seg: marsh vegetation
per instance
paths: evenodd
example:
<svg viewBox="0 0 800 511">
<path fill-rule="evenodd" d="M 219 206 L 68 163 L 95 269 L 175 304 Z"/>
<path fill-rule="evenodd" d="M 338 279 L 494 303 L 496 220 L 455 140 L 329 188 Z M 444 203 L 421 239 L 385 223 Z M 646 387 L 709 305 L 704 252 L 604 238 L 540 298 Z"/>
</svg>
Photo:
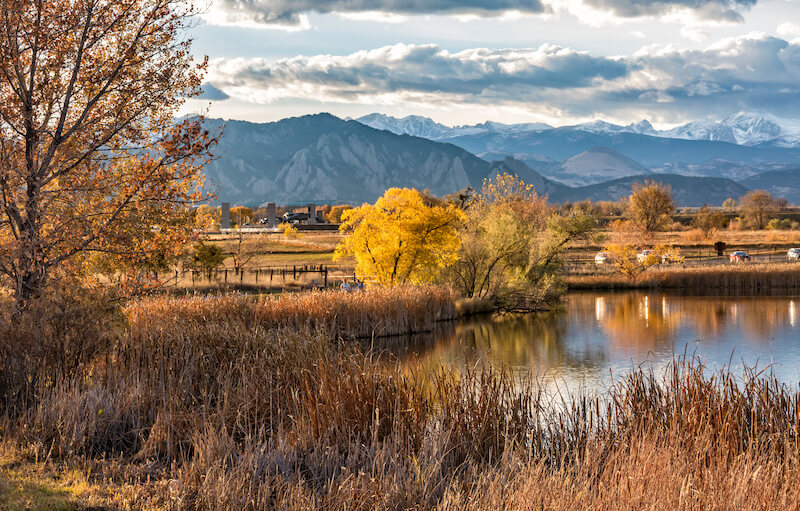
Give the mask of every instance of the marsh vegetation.
<svg viewBox="0 0 800 511">
<path fill-rule="evenodd" d="M 766 372 L 708 372 L 697 359 L 678 360 L 664 372 L 639 369 L 617 378 L 606 392 L 550 393 L 534 373 L 520 374 L 490 367 L 407 369 L 385 353 L 349 339 L 387 328 L 424 330 L 455 312 L 449 292 L 414 288 L 382 294 L 319 293 L 262 300 L 238 296 L 140 300 L 117 312 L 52 305 L 37 320 L 23 325 L 4 320 L 1 375 L 3 442 L 24 460 L 45 460 L 57 470 L 78 470 L 86 484 L 125 489 L 108 498 L 108 505 L 138 508 L 212 509 L 389 509 L 577 507 L 728 507 L 754 508 L 795 503 L 800 467 L 800 394 Z"/>
</svg>

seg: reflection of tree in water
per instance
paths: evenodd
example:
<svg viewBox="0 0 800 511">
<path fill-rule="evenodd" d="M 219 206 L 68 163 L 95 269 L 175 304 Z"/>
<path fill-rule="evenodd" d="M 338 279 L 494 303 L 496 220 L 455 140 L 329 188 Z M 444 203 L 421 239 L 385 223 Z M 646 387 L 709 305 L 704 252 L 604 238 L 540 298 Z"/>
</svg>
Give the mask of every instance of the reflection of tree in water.
<svg viewBox="0 0 800 511">
<path fill-rule="evenodd" d="M 778 329 L 784 329 L 791 326 L 790 306 L 791 302 L 784 299 L 757 298 L 737 300 L 737 319 L 742 328 L 748 332 L 750 340 L 757 342 L 768 341 L 774 337 Z"/>
<path fill-rule="evenodd" d="M 799 311 L 795 303 L 784 298 L 766 297 L 696 297 L 668 295 L 653 293 L 632 292 L 619 294 L 584 294 L 570 296 L 569 302 L 571 321 L 586 322 L 592 313 L 608 337 L 612 346 L 642 354 L 671 346 L 682 329 L 689 329 L 697 339 L 732 342 L 739 339 L 756 343 L 773 338 L 778 330 L 790 327 L 793 320 L 796 324 Z"/>
<path fill-rule="evenodd" d="M 570 306 L 577 316 L 572 321 L 596 321 L 605 333 L 612 347 L 643 354 L 665 347 L 671 346 L 674 341 L 676 332 L 681 326 L 682 318 L 681 312 L 675 310 L 671 303 L 656 295 L 658 294 L 634 293 L 594 295 L 578 295 L 570 297 Z M 594 312 L 593 317 L 589 320 L 589 311 Z"/>
<path fill-rule="evenodd" d="M 705 340 L 726 340 L 734 336 L 753 343 L 759 343 L 773 338 L 779 330 L 791 327 L 793 302 L 784 298 L 764 297 L 712 298 L 708 297 L 675 297 L 671 299 L 679 304 L 684 315 L 691 319 L 691 324 L 696 331 L 699 338 Z M 735 334 L 737 329 L 741 330 L 747 335 Z"/>
<path fill-rule="evenodd" d="M 562 310 L 543 313 L 497 317 L 486 317 L 459 322 L 456 328 L 448 333 L 443 331 L 433 344 L 424 340 L 414 340 L 412 349 L 406 349 L 399 357 L 401 363 L 409 364 L 421 369 L 435 369 L 441 366 L 456 367 L 464 364 L 474 366 L 486 362 L 496 367 L 532 369 L 539 373 L 557 371 L 561 368 L 589 369 L 601 366 L 605 360 L 603 347 L 585 349 L 567 344 L 568 334 L 568 317 Z"/>
<path fill-rule="evenodd" d="M 770 297 L 694 297 L 653 293 L 632 292 L 628 293 L 590 293 L 572 294 L 567 297 L 565 311 L 496 318 L 484 317 L 462 322 L 440 323 L 435 333 L 405 337 L 377 339 L 370 345 L 391 354 L 384 359 L 418 370 L 435 370 L 442 367 L 478 366 L 483 363 L 512 368 L 531 368 L 535 372 L 556 375 L 574 371 L 603 371 L 609 360 L 624 353 L 627 358 L 632 351 L 643 360 L 652 352 L 669 352 L 678 336 L 726 344 L 745 342 L 756 345 L 775 337 L 789 328 L 800 327 L 800 300 Z"/>
</svg>

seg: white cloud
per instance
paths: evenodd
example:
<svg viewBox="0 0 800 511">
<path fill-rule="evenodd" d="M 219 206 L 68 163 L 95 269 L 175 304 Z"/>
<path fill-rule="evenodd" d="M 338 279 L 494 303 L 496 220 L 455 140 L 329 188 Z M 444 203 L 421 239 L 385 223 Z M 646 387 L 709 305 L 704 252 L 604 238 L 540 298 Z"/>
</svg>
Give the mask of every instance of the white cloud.
<svg viewBox="0 0 800 511">
<path fill-rule="evenodd" d="M 800 36 L 800 24 L 786 22 L 779 25 L 776 30 L 779 35 L 786 37 L 796 37 Z"/>
<path fill-rule="evenodd" d="M 301 56 L 274 61 L 262 59 L 215 59 L 210 64 L 208 81 L 222 93 L 240 101 L 269 104 L 300 100 L 353 105 L 392 105 L 411 110 L 423 108 L 487 108 L 491 107 L 531 111 L 545 108 L 563 113 L 565 117 L 578 117 L 596 113 L 609 117 L 621 117 L 632 110 L 649 112 L 651 117 L 669 120 L 693 112 L 693 116 L 726 115 L 742 109 L 762 110 L 785 114 L 789 111 L 800 113 L 800 99 L 796 84 L 800 82 L 800 45 L 761 33 L 753 33 L 740 37 L 720 40 L 701 50 L 683 50 L 670 46 L 647 46 L 629 56 L 605 57 L 560 46 L 544 45 L 537 48 L 488 49 L 476 48 L 453 53 L 435 45 L 395 45 L 343 55 Z"/>
</svg>

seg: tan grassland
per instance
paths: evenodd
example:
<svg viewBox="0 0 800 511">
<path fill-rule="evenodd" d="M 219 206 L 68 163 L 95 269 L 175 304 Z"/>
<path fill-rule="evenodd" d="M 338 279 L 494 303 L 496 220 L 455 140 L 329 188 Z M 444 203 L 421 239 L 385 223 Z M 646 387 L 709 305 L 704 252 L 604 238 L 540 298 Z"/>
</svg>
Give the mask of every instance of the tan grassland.
<svg viewBox="0 0 800 511">
<path fill-rule="evenodd" d="M 776 263 L 722 264 L 705 266 L 687 267 L 679 265 L 668 265 L 658 268 L 652 268 L 637 280 L 631 280 L 619 274 L 610 273 L 585 275 L 570 275 L 566 279 L 570 289 L 642 289 L 654 288 L 695 292 L 756 294 L 770 292 L 800 292 L 800 264 L 794 262 Z"/>
<path fill-rule="evenodd" d="M 707 374 L 698 360 L 679 361 L 663 376 L 640 371 L 620 379 L 603 395 L 546 395 L 534 374 L 526 377 L 487 368 L 406 373 L 389 358 L 347 338 L 425 328 L 455 312 L 451 295 L 439 289 L 405 289 L 378 293 L 319 293 L 263 299 L 240 296 L 148 299 L 128 305 L 121 313 L 103 312 L 89 302 L 79 308 L 54 302 L 24 323 L 9 315 L 0 322 L 0 399 L 3 446 L 0 465 L 0 509 L 477 509 L 798 509 L 800 497 L 800 391 L 781 385 L 766 372 Z"/>
</svg>

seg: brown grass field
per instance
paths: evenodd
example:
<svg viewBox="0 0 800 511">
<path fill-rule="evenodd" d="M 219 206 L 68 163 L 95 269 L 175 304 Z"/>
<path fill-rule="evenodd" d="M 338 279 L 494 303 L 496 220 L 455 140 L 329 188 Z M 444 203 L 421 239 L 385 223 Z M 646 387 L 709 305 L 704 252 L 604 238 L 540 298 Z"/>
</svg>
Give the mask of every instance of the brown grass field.
<svg viewBox="0 0 800 511">
<path fill-rule="evenodd" d="M 800 292 L 800 265 L 796 262 L 783 262 L 779 263 L 767 263 L 721 264 L 702 266 L 664 265 L 656 268 L 652 268 L 635 280 L 629 279 L 622 275 L 608 272 L 602 273 L 568 275 L 566 279 L 569 289 L 660 289 L 713 294 L 722 293 L 748 294 Z"/>
<path fill-rule="evenodd" d="M 427 328 L 455 313 L 451 295 L 436 289 L 408 289 L 395 293 L 319 293 L 255 299 L 241 296 L 145 299 L 116 312 L 103 312 L 89 302 L 82 309 L 52 304 L 22 322 L 10 315 L 0 321 L 0 509 L 327 509 L 798 509 L 800 500 L 800 390 L 779 384 L 768 372 L 707 374 L 698 360 L 678 360 L 664 375 L 635 371 L 599 395 L 548 395 L 534 375 L 521 378 L 486 368 L 408 373 L 381 353 L 347 339 L 376 333 Z"/>
<path fill-rule="evenodd" d="M 706 239 L 696 232 L 691 230 L 656 233 L 651 239 L 646 239 L 626 233 L 613 232 L 608 230 L 602 232 L 602 240 L 600 244 L 588 245 L 584 243 L 578 243 L 571 247 L 567 254 L 567 258 L 591 260 L 604 243 L 633 243 L 644 246 L 653 246 L 659 244 L 675 245 L 690 259 L 701 256 L 707 259 L 715 255 L 713 248 L 714 242 L 721 241 L 727 244 L 726 254 L 736 249 L 744 249 L 757 254 L 774 254 L 776 261 L 785 259 L 786 249 L 800 245 L 800 231 L 748 231 L 723 229 Z M 351 259 L 333 262 L 333 252 L 342 235 L 334 232 L 303 232 L 298 239 L 285 238 L 282 234 L 245 234 L 246 239 L 255 241 L 259 245 L 258 254 L 248 264 L 249 268 L 315 265 L 323 264 L 342 268 L 346 271 L 352 270 L 355 262 Z M 206 239 L 215 243 L 230 243 L 235 237 L 228 235 L 211 235 Z M 230 256 L 224 265 L 228 268 L 234 267 Z"/>
</svg>

